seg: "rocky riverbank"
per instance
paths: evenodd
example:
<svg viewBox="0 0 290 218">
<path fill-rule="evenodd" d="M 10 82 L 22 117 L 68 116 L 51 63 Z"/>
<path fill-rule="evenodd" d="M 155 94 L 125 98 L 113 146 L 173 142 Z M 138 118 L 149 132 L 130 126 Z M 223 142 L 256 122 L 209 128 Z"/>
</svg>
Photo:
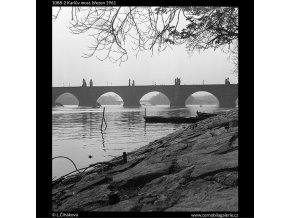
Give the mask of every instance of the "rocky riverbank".
<svg viewBox="0 0 290 218">
<path fill-rule="evenodd" d="M 186 128 L 178 130 L 135 151 L 127 154 L 128 163 L 122 163 L 122 157 L 115 158 L 107 164 L 102 164 L 91 170 L 67 178 L 54 181 L 52 193 L 53 211 L 238 211 L 238 109 L 234 109 L 228 112 L 224 112 L 214 117 L 201 121 Z"/>
</svg>

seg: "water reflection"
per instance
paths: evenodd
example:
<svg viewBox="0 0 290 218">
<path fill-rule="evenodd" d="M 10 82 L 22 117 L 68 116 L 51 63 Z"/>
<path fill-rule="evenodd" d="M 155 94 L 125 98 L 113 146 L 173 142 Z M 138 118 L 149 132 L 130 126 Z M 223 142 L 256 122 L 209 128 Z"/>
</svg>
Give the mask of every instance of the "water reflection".
<svg viewBox="0 0 290 218">
<path fill-rule="evenodd" d="M 101 131 L 101 135 L 102 139 L 103 150 L 106 152 L 105 145 L 104 135 L 103 131 Z"/>
<path fill-rule="evenodd" d="M 144 122 L 144 136 L 146 136 L 146 122 Z"/>
<path fill-rule="evenodd" d="M 76 164 L 78 168 L 85 167 L 93 163 L 110 159 L 114 156 L 122 155 L 122 151 L 130 152 L 172 132 L 176 129 L 182 127 L 189 125 L 187 124 L 175 124 L 145 123 L 144 117 L 144 107 L 136 108 L 124 108 L 121 106 L 106 106 L 105 118 L 107 123 L 107 128 L 101 131 L 102 109 L 74 108 L 65 107 L 63 108 L 54 108 L 52 112 L 53 152 L 53 156 L 65 156 L 71 158 Z M 195 116 L 197 110 L 207 112 L 212 112 L 221 109 L 211 106 L 206 107 L 192 106 L 180 109 L 175 109 L 168 106 L 146 106 L 147 110 L 147 116 Z M 62 165 L 58 160 L 53 163 L 53 176 L 60 176 L 70 172 L 69 166 L 64 163 Z M 87 158 L 90 154 L 93 158 Z"/>
<path fill-rule="evenodd" d="M 122 113 L 121 112 L 120 121 L 122 123 L 124 123 L 129 125 L 130 126 L 134 125 L 135 124 L 139 123 L 143 121 L 143 116 L 141 116 L 141 111 L 130 111 Z"/>
</svg>

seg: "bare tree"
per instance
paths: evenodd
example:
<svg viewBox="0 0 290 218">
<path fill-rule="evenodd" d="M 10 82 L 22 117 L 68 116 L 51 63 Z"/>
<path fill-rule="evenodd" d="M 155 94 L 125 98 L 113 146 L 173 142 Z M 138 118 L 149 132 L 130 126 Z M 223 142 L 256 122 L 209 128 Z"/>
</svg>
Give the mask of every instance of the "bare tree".
<svg viewBox="0 0 290 218">
<path fill-rule="evenodd" d="M 153 56 L 155 49 L 160 52 L 173 45 L 178 45 L 186 43 L 186 47 L 189 53 L 195 50 L 204 50 L 210 48 L 222 48 L 225 52 L 229 52 L 234 62 L 238 60 L 238 9 L 233 7 L 72 7 L 71 12 L 70 31 L 74 34 L 88 33 L 93 39 L 93 43 L 89 48 L 89 52 L 83 57 L 90 57 L 95 56 L 100 60 L 108 59 L 113 62 L 125 62 L 128 58 L 128 47 L 132 48 L 136 56 L 141 51 L 151 50 Z M 53 16 L 54 21 L 57 18 L 62 8 L 58 8 Z"/>
<path fill-rule="evenodd" d="M 234 76 L 238 76 L 238 66 L 239 62 L 238 57 L 238 41 L 235 41 L 234 45 L 230 50 L 230 59 L 231 59 L 234 66 L 233 71 L 234 72 L 232 72 Z"/>
</svg>

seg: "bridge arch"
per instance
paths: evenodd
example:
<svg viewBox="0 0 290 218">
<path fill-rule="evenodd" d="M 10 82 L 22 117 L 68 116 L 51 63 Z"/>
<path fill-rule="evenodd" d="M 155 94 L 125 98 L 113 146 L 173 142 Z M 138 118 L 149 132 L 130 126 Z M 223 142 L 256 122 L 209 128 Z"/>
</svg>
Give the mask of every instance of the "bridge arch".
<svg viewBox="0 0 290 218">
<path fill-rule="evenodd" d="M 65 93 L 61 93 L 55 96 L 53 100 L 53 104 L 57 103 L 61 103 L 63 105 L 79 105 L 79 101 L 80 102 L 78 97 L 74 94 L 70 92 L 63 92 Z"/>
<path fill-rule="evenodd" d="M 151 100 L 151 104 L 170 105 L 170 98 L 164 93 L 160 91 L 154 90 L 155 91 L 151 91 L 147 92 L 140 97 L 139 96 L 139 101 L 141 105 L 143 101 L 144 102 Z"/>
<path fill-rule="evenodd" d="M 96 99 L 96 102 L 100 103 L 102 105 L 116 105 L 123 104 L 124 102 L 123 98 L 122 97 L 122 96 L 115 92 L 109 91 L 98 95 L 95 99 Z"/>
<path fill-rule="evenodd" d="M 194 91 L 194 92 L 188 95 L 185 101 L 185 105 L 212 105 L 219 106 L 220 102 L 219 97 L 214 94 L 208 91 Z"/>
</svg>

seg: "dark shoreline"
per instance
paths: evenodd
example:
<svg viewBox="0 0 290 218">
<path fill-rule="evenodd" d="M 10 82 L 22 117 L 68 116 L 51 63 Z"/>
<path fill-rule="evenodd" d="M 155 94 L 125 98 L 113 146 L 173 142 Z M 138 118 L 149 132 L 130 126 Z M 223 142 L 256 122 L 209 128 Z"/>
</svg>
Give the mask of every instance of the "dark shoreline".
<svg viewBox="0 0 290 218">
<path fill-rule="evenodd" d="M 196 128 L 192 125 L 184 129 L 180 129 L 137 150 L 126 154 L 128 162 L 124 164 L 121 157 L 114 158 L 106 164 L 101 164 L 92 170 L 77 174 L 61 181 L 54 182 L 52 192 L 53 211 L 232 211 L 238 211 L 238 109 L 233 109 L 227 112 L 222 112 L 217 116 L 198 122 Z"/>
</svg>

